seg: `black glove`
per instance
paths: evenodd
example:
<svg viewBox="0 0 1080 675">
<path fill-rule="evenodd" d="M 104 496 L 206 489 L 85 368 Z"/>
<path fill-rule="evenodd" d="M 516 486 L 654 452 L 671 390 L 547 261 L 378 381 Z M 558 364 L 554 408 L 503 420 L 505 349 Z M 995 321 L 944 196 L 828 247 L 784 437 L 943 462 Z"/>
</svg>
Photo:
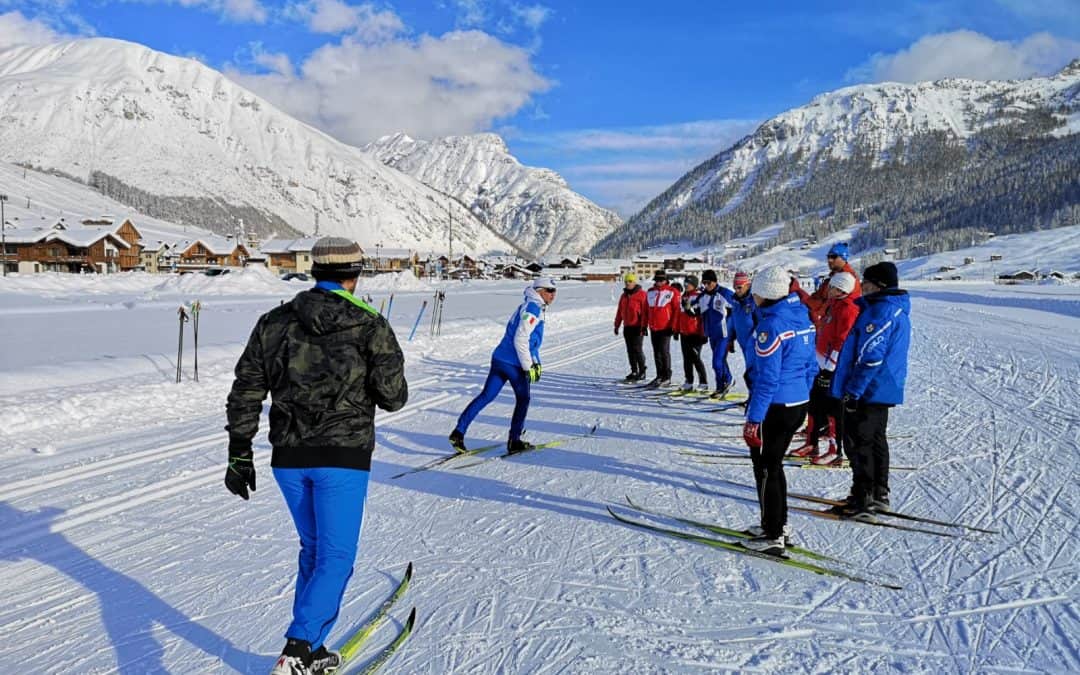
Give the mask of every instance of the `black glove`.
<svg viewBox="0 0 1080 675">
<path fill-rule="evenodd" d="M 847 393 L 843 398 L 843 408 L 845 413 L 852 414 L 857 411 L 858 403 L 858 399 Z"/>
<path fill-rule="evenodd" d="M 249 499 L 248 487 L 252 491 L 256 491 L 256 475 L 253 460 L 253 452 L 249 447 L 244 449 L 229 447 L 229 461 L 224 482 L 229 491 L 245 500 Z"/>
<path fill-rule="evenodd" d="M 648 335 L 648 328 L 644 326 L 642 326 L 641 331 L 641 336 L 644 337 Z"/>
<path fill-rule="evenodd" d="M 815 386 L 828 392 L 831 388 L 833 376 L 833 371 L 820 370 L 815 379 Z"/>
</svg>

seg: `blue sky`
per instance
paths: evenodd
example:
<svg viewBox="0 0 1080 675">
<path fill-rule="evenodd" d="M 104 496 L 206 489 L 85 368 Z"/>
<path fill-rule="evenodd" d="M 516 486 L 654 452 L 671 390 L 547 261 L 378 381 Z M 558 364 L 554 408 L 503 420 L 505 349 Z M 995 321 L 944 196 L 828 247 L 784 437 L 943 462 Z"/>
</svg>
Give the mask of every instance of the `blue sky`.
<svg viewBox="0 0 1080 675">
<path fill-rule="evenodd" d="M 1052 72 L 1080 54 L 1080 0 L 769 1 L 565 2 L 561 0 L 445 0 L 375 3 L 309 0 L 0 0 L 0 45 L 94 35 L 132 40 L 169 53 L 194 56 L 221 70 L 293 114 L 347 142 L 359 144 L 398 129 L 419 137 L 491 130 L 500 132 L 523 163 L 555 168 L 578 190 L 601 204 L 631 214 L 694 165 L 725 148 L 767 118 L 804 103 L 818 93 L 853 84 L 886 80 L 914 81 L 949 76 L 1005 78 Z"/>
</svg>

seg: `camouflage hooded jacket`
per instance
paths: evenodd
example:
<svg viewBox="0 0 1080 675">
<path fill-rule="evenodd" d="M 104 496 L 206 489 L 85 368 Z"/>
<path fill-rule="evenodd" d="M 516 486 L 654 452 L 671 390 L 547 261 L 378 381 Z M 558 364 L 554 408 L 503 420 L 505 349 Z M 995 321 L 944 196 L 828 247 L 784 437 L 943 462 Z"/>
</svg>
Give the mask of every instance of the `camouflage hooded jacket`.
<svg viewBox="0 0 1080 675">
<path fill-rule="evenodd" d="M 326 467 L 369 469 L 374 445 L 374 407 L 395 411 L 405 404 L 408 396 L 402 351 L 388 322 L 371 308 L 348 297 L 318 288 L 300 293 L 291 301 L 260 317 L 235 368 L 235 379 L 226 404 L 230 450 L 250 449 L 267 392 L 271 394 L 269 441 L 273 447 L 272 466 L 281 468 Z"/>
</svg>

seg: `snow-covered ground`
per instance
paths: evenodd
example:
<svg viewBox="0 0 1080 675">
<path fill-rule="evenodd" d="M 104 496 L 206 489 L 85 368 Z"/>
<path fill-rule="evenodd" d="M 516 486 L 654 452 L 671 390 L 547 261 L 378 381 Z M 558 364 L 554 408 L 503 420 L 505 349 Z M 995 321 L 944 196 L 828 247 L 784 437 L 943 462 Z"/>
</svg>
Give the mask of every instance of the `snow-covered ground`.
<svg viewBox="0 0 1080 675">
<path fill-rule="evenodd" d="M 1000 534 L 947 538 L 790 514 L 802 545 L 848 562 L 850 570 L 901 584 L 899 592 L 831 578 L 623 526 L 604 510 L 628 495 L 646 505 L 740 528 L 757 519 L 753 493 L 723 481 L 752 482 L 749 464 L 700 464 L 677 449 L 742 453 L 736 412 L 707 413 L 618 393 L 609 383 L 627 370 L 621 340 L 610 334 L 616 288 L 607 284 L 564 284 L 548 317 L 544 379 L 535 387 L 527 438 L 542 440 L 601 424 L 597 436 L 462 470 L 427 471 L 392 481 L 391 476 L 448 452 L 445 436 L 484 376 L 491 349 L 520 295 L 521 283 L 491 282 L 440 286 L 447 292 L 442 337 L 431 337 L 426 313 L 412 342 L 405 341 L 428 290 L 397 291 L 390 317 L 407 354 L 411 402 L 400 412 L 378 416 L 378 442 L 360 555 L 332 641 L 367 617 L 411 561 L 417 565 L 412 587 L 394 617 L 418 607 L 418 629 L 386 671 L 414 673 L 906 672 L 1080 672 L 1078 595 L 1080 414 L 1080 288 L 920 282 L 913 289 L 913 337 L 908 402 L 891 416 L 893 462 L 916 470 L 893 472 L 894 509 L 1000 530 Z M 256 439 L 260 487 L 249 503 L 228 494 L 221 482 L 225 462 L 224 401 L 236 357 L 257 316 L 306 286 L 238 274 L 189 282 L 120 275 L 109 277 L 0 281 L 0 531 L 2 663 L 34 662 L 34 673 L 267 673 L 280 648 L 291 605 L 297 537 L 268 470 L 265 431 Z M 201 298 L 199 383 L 192 382 L 190 326 L 185 341 L 184 382 L 176 385 L 177 306 Z M 787 472 L 791 490 L 842 497 L 850 480 L 845 471 L 792 469 Z M 469 430 L 472 443 L 505 438 L 513 398 L 505 392 Z M 742 499 L 704 495 L 694 482 Z M 373 639 L 379 645 L 393 632 L 386 626 Z M 378 305 L 390 290 L 369 290 Z"/>
</svg>

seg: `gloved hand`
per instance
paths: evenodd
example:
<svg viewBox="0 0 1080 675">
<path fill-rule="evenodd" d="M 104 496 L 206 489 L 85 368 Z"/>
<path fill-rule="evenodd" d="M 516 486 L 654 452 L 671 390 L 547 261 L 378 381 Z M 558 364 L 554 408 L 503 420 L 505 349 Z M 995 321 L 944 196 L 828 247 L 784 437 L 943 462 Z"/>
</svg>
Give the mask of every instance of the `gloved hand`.
<svg viewBox="0 0 1080 675">
<path fill-rule="evenodd" d="M 642 326 L 641 329 L 641 336 L 644 337 L 648 336 L 648 329 L 646 326 Z"/>
<path fill-rule="evenodd" d="M 615 326 L 614 329 L 614 335 L 618 336 L 619 334 L 619 330 L 620 330 L 618 326 Z"/>
<path fill-rule="evenodd" d="M 526 371 L 527 376 L 530 383 L 534 383 L 540 380 L 542 372 L 542 368 L 541 364 L 537 363 L 533 363 L 531 367 Z"/>
<path fill-rule="evenodd" d="M 743 431 L 743 437 L 748 447 L 755 449 L 760 449 L 762 445 L 762 440 L 760 434 L 760 423 L 746 421 L 744 424 Z"/>
<path fill-rule="evenodd" d="M 674 333 L 672 337 L 675 342 L 678 342 L 680 338 L 680 334 L 676 333 Z"/>
<path fill-rule="evenodd" d="M 820 370 L 815 379 L 815 386 L 828 392 L 831 388 L 833 376 L 833 371 Z"/>
<path fill-rule="evenodd" d="M 253 453 L 250 448 L 242 449 L 229 447 L 229 460 L 224 482 L 229 491 L 245 500 L 249 499 L 248 487 L 252 491 L 256 491 L 256 475 L 253 460 Z"/>
<path fill-rule="evenodd" d="M 732 339 L 733 340 L 729 340 L 728 345 L 727 351 L 730 353 L 735 353 L 736 340 Z"/>
<path fill-rule="evenodd" d="M 802 290 L 799 282 L 797 278 L 792 277 L 789 286 L 789 293 L 796 293 Z"/>
<path fill-rule="evenodd" d="M 845 413 L 852 414 L 857 411 L 858 399 L 849 394 L 845 394 L 843 398 L 843 408 Z"/>
</svg>

